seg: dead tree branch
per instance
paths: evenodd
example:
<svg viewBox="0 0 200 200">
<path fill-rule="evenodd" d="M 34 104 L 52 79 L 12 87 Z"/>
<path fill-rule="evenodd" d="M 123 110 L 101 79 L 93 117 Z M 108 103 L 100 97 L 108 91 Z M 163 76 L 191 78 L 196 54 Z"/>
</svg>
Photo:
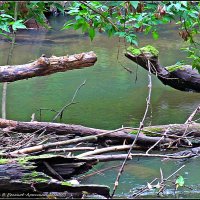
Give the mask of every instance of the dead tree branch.
<svg viewBox="0 0 200 200">
<path fill-rule="evenodd" d="M 17 65 L 9 66 L 11 65 L 4 66 L 0 66 L 0 82 L 11 82 L 19 80 L 26 79 L 38 76 L 44 76 L 59 72 L 64 72 L 69 70 L 78 69 L 85 67 L 89 67 L 93 65 L 97 60 L 97 58 L 94 52 L 87 52 L 85 53 L 77 54 L 58 57 L 54 56 L 52 56 L 48 58 L 44 56 L 41 57 L 35 61 L 34 62 L 22 65 Z"/>
</svg>

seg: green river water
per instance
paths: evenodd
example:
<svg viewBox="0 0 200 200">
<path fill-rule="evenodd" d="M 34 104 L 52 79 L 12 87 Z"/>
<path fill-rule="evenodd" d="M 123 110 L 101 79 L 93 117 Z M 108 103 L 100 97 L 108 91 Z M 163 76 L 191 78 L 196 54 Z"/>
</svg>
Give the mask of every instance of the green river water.
<svg viewBox="0 0 200 200">
<path fill-rule="evenodd" d="M 8 84 L 7 103 L 7 118 L 17 120 L 30 121 L 33 112 L 39 121 L 39 108 L 48 108 L 58 110 L 64 105 L 70 101 L 77 87 L 86 79 L 86 84 L 79 92 L 76 98 L 77 104 L 71 106 L 65 111 L 62 122 L 67 123 L 79 124 L 90 127 L 106 129 L 114 129 L 123 126 L 131 126 L 138 127 L 139 123 L 143 116 L 146 105 L 146 98 L 148 94 L 148 79 L 147 72 L 129 60 L 123 55 L 124 47 L 124 42 L 119 43 L 117 38 L 109 38 L 102 34 L 98 34 L 92 43 L 86 35 L 71 30 L 59 31 L 64 22 L 64 17 L 51 18 L 52 31 L 26 31 L 18 34 L 12 60 L 12 64 L 23 64 L 34 60 L 43 54 L 47 56 L 55 55 L 59 56 L 90 51 L 94 51 L 97 55 L 98 59 L 95 65 L 91 67 L 78 70 L 69 71 L 64 73 L 58 73 L 44 77 L 38 77 L 27 80 L 18 81 Z M 180 189 L 179 197 L 198 197 L 200 186 L 200 163 L 199 159 L 193 159 L 187 162 L 163 161 L 159 159 L 147 158 L 129 160 L 121 179 L 116 193 L 117 197 L 130 197 L 134 189 L 145 185 L 156 177 L 159 177 L 159 168 L 161 167 L 165 176 L 169 175 L 175 171 L 184 164 L 187 165 L 178 173 L 184 176 L 186 185 L 194 188 L 193 192 L 184 188 Z M 187 118 L 199 103 L 200 94 L 181 92 L 164 85 L 153 76 L 153 83 L 151 105 L 151 109 L 146 120 L 145 124 L 150 125 L 176 123 L 184 123 Z M 140 46 L 149 44 L 153 44 L 159 51 L 160 62 L 164 65 L 170 65 L 174 64 L 178 61 L 185 58 L 185 55 L 178 50 L 184 45 L 177 32 L 173 26 L 166 28 L 161 28 L 161 32 L 159 40 L 155 41 L 148 36 L 139 35 L 140 41 Z M 81 180 L 82 183 L 107 184 L 112 188 L 118 171 L 118 168 L 104 172 L 102 175 L 97 175 L 87 178 Z M 0 65 L 5 65 L 8 56 L 9 44 L 4 41 L 0 41 Z M 48 111 L 43 111 L 42 116 L 42 121 L 51 121 L 55 113 Z M 110 166 L 119 164 L 119 162 L 110 162 L 97 165 L 94 170 Z M 133 74 L 128 72 L 122 67 L 120 63 L 132 70 Z M 118 46 L 119 48 L 119 60 L 117 60 Z M 169 194 L 174 191 L 168 190 Z"/>
</svg>

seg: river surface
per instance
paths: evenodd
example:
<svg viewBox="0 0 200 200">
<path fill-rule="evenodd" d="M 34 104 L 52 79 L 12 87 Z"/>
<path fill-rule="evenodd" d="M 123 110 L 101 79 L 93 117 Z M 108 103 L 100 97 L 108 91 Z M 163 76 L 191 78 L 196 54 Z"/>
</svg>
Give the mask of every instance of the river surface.
<svg viewBox="0 0 200 200">
<path fill-rule="evenodd" d="M 61 56 L 90 51 L 94 51 L 97 55 L 98 59 L 94 66 L 78 70 L 69 71 L 64 73 L 57 73 L 49 76 L 32 78 L 33 79 L 18 81 L 8 84 L 7 103 L 7 119 L 26 121 L 31 121 L 31 116 L 34 112 L 38 121 L 40 120 L 39 111 L 40 108 L 45 108 L 57 110 L 61 109 L 66 103 L 70 102 L 75 91 L 82 82 L 86 79 L 86 85 L 82 87 L 75 99 L 77 103 L 71 106 L 65 111 L 62 122 L 67 123 L 79 124 L 91 127 L 105 129 L 115 129 L 124 126 L 129 126 L 138 127 L 139 123 L 143 117 L 146 106 L 146 98 L 148 94 L 148 76 L 146 71 L 131 61 L 126 58 L 123 54 L 125 48 L 123 40 L 119 43 L 118 38 L 109 38 L 103 34 L 98 34 L 92 43 L 87 35 L 71 30 L 59 31 L 66 19 L 62 17 L 50 19 L 53 29 L 48 31 L 26 31 L 20 32 L 17 36 L 16 43 L 13 54 L 12 64 L 23 64 L 34 60 L 44 54 L 48 57 L 52 55 Z M 199 159 L 193 159 L 187 162 L 162 161 L 159 159 L 145 158 L 129 161 L 121 178 L 119 186 L 116 192 L 117 197 L 131 197 L 135 189 L 143 186 L 154 179 L 160 177 L 159 169 L 162 168 L 165 178 L 184 164 L 187 165 L 178 173 L 184 176 L 186 185 L 194 188 L 193 192 L 185 188 L 178 189 L 180 192 L 179 197 L 197 197 L 200 186 L 200 163 Z M 187 118 L 199 103 L 200 98 L 200 94 L 182 92 L 164 85 L 153 76 L 153 83 L 151 103 L 151 108 L 144 125 L 150 125 L 176 123 L 184 123 Z M 156 41 L 149 36 L 139 35 L 140 46 L 149 44 L 153 44 L 160 52 L 159 56 L 161 64 L 166 65 L 172 65 L 185 58 L 185 54 L 178 50 L 185 45 L 172 25 L 167 28 L 161 27 L 160 39 Z M 83 183 L 104 184 L 108 185 L 112 188 L 118 171 L 118 167 L 100 174 L 80 180 Z M 9 44 L 4 41 L 0 41 L 0 65 L 5 65 L 8 56 Z M 51 121 L 55 114 L 53 111 L 42 111 L 42 121 Z M 119 164 L 119 162 L 110 162 L 108 163 L 101 163 L 94 168 L 94 171 L 100 169 Z M 129 73 L 123 66 L 133 71 L 133 73 Z M 169 194 L 173 194 L 173 190 L 168 190 Z"/>
</svg>

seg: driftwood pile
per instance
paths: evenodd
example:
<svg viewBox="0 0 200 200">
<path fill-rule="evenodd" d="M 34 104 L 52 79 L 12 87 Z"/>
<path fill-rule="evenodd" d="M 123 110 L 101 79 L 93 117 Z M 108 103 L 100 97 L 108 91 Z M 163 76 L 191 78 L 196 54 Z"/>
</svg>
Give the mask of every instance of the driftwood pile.
<svg viewBox="0 0 200 200">
<path fill-rule="evenodd" d="M 89 171 L 95 165 L 101 162 L 120 160 L 126 159 L 128 154 L 129 160 L 135 157 L 159 157 L 167 159 L 184 159 L 198 156 L 200 151 L 200 124 L 192 121 L 194 116 L 199 113 L 200 105 L 191 115 L 188 119 L 185 124 L 174 124 L 145 127 L 141 124 L 140 128 L 125 127 L 114 130 L 104 130 L 71 124 L 55 123 L 55 119 L 51 122 L 40 122 L 36 121 L 26 122 L 21 122 L 12 120 L 0 119 L 0 193 L 15 193 L 48 195 L 49 192 L 63 192 L 67 198 L 80 197 L 85 193 L 102 195 L 107 198 L 111 196 L 109 187 L 104 185 L 82 185 L 76 181 L 79 175 Z M 10 82 L 18 80 L 30 78 L 36 76 L 43 76 L 58 72 L 92 66 L 97 60 L 96 55 L 92 52 L 68 56 L 47 58 L 43 56 L 34 62 L 29 64 L 13 66 L 0 66 L 0 82 Z M 146 68 L 145 58 L 141 55 L 136 58 L 132 55 L 127 53 L 126 56 Z M 160 80 L 163 76 L 156 57 L 152 57 L 151 61 L 156 67 L 156 71 L 151 70 L 157 75 Z M 177 150 L 181 148 L 187 148 L 187 150 L 176 152 L 172 154 L 164 150 L 165 154 L 154 154 L 150 152 L 156 149 Z M 176 88 L 182 89 L 176 83 L 171 84 Z M 63 115 L 64 107 L 56 116 Z M 131 147 L 131 154 L 127 153 Z M 198 90 L 192 85 L 193 90 Z"/>
<path fill-rule="evenodd" d="M 104 185 L 83 185 L 71 182 L 70 180 L 76 178 L 80 175 L 90 170 L 95 165 L 100 162 L 104 162 L 118 160 L 125 160 L 127 153 L 131 146 L 130 144 L 135 140 L 135 133 L 136 129 L 126 127 L 115 130 L 104 130 L 91 128 L 78 125 L 57 123 L 39 122 L 22 122 L 0 119 L 1 136 L 0 147 L 1 153 L 0 166 L 1 182 L 0 184 L 1 192 L 30 192 L 34 193 L 53 192 L 65 192 L 67 197 L 77 195 L 81 196 L 85 192 L 102 195 L 106 197 L 110 197 L 110 188 Z M 140 157 L 158 157 L 170 159 L 183 159 L 197 156 L 200 149 L 200 124 L 196 123 L 190 123 L 190 125 L 184 124 L 176 124 L 145 127 L 140 134 L 129 158 Z M 186 146 L 190 149 L 178 153 L 170 154 L 165 152 L 165 154 L 150 154 L 149 150 L 161 148 L 170 149 Z M 141 154 L 141 150 L 146 152 Z"/>
</svg>

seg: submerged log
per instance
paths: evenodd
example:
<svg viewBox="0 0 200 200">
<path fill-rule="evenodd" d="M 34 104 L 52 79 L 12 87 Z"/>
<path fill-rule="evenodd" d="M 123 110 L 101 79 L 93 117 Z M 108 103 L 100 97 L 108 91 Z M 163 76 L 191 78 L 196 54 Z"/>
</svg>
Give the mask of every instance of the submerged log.
<svg viewBox="0 0 200 200">
<path fill-rule="evenodd" d="M 181 66 L 176 65 L 167 67 L 163 67 L 159 62 L 158 57 L 158 55 L 153 55 L 152 53 L 148 52 L 142 52 L 139 54 L 135 55 L 129 51 L 125 53 L 125 56 L 139 65 L 148 71 L 148 60 L 150 61 L 151 65 L 151 71 L 163 84 L 168 85 L 176 89 L 183 91 L 187 91 L 200 92 L 200 75 L 196 69 L 192 69 L 192 66 L 188 65 L 179 65 Z"/>
<path fill-rule="evenodd" d="M 71 157 L 69 158 L 63 156 L 43 155 L 40 156 L 34 156 L 22 157 L 14 159 L 0 159 L 0 193 L 14 193 L 12 192 L 21 193 L 30 193 L 53 192 L 64 192 L 66 191 L 70 193 L 81 193 L 85 191 L 89 193 L 93 193 L 109 197 L 109 187 L 102 185 L 89 185 L 73 184 L 65 180 L 70 178 L 76 174 L 80 174 L 91 169 L 93 165 L 97 163 L 97 159 L 79 159 Z M 54 173 L 46 167 L 45 162 L 55 170 L 58 175 L 64 179 L 60 180 L 56 177 Z"/>
<path fill-rule="evenodd" d="M 91 66 L 97 61 L 97 58 L 94 52 L 89 52 L 85 53 L 63 56 L 60 57 L 52 56 L 49 58 L 43 56 L 31 63 L 21 65 L 17 65 L 9 66 L 11 65 L 4 66 L 0 66 L 0 82 L 11 82 L 19 80 L 26 79 L 38 76 L 44 76 L 59 72 L 64 72 L 69 70 L 78 69 Z"/>
</svg>

